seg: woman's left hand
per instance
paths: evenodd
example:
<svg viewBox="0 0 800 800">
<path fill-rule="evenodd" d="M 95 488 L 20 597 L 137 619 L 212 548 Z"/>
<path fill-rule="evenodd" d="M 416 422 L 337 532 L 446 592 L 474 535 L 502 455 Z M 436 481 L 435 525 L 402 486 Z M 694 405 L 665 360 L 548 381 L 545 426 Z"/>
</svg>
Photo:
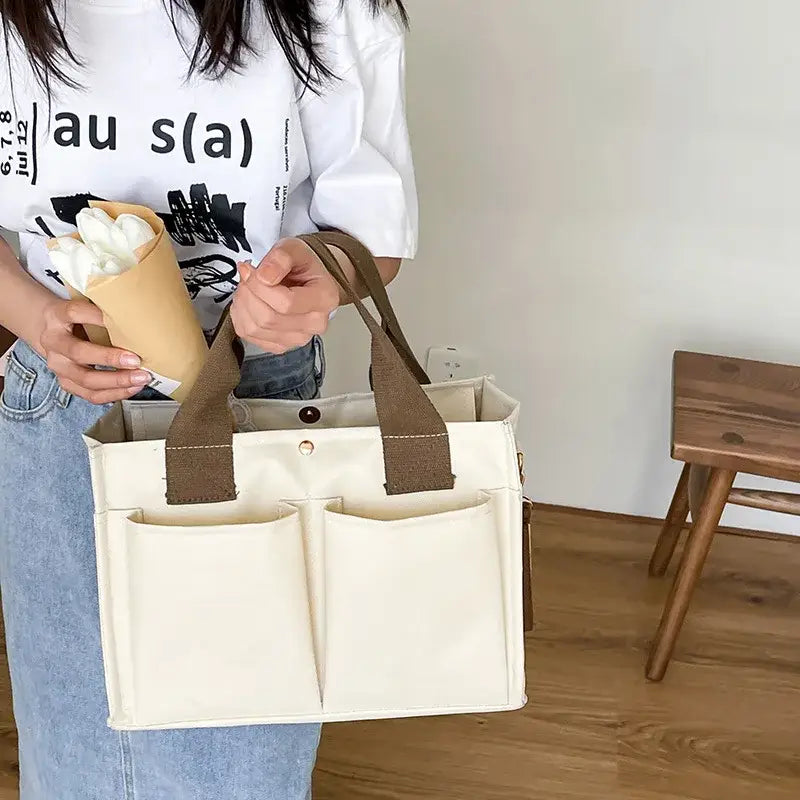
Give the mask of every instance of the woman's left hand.
<svg viewBox="0 0 800 800">
<path fill-rule="evenodd" d="M 239 263 L 240 282 L 232 300 L 231 313 L 237 335 L 267 352 L 279 354 L 307 344 L 313 337 L 326 331 L 331 313 L 340 305 L 339 286 L 310 247 L 300 239 L 291 238 L 280 241 L 264 258 L 256 269 L 249 263 Z"/>
</svg>

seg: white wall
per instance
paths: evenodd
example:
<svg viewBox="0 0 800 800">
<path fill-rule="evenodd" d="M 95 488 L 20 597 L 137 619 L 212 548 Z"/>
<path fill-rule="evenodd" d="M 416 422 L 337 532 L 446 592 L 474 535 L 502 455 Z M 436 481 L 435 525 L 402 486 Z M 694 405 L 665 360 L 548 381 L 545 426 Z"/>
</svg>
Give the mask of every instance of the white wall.
<svg viewBox="0 0 800 800">
<path fill-rule="evenodd" d="M 529 463 L 529 491 L 539 501 L 636 514 L 663 515 L 679 469 L 668 458 L 671 353 L 679 347 L 800 364 L 800 2 L 787 0 L 408 0 L 414 28 L 409 44 L 409 110 L 415 145 L 424 225 L 422 250 L 393 289 L 398 309 L 420 354 L 432 343 L 468 346 L 480 352 L 486 369 L 525 403 L 521 437 Z M 352 314 L 337 319 L 329 339 L 330 391 L 363 386 L 368 346 Z M 734 509 L 726 523 L 791 530 L 795 521 Z"/>
</svg>

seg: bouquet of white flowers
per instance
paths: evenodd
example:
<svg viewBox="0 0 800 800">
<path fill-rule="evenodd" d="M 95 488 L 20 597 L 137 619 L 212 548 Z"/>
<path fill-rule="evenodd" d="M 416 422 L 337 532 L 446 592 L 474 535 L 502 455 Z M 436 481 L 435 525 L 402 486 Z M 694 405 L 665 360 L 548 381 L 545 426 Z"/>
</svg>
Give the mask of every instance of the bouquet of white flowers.
<svg viewBox="0 0 800 800">
<path fill-rule="evenodd" d="M 52 262 L 73 296 L 83 296 L 102 309 L 106 330 L 87 327 L 87 336 L 96 343 L 113 345 L 136 353 L 142 360 L 142 366 L 154 376 L 151 386 L 181 403 L 194 384 L 205 361 L 208 348 L 162 220 L 151 210 L 141 206 L 94 201 L 77 215 L 78 234 L 49 240 L 48 246 Z"/>
</svg>

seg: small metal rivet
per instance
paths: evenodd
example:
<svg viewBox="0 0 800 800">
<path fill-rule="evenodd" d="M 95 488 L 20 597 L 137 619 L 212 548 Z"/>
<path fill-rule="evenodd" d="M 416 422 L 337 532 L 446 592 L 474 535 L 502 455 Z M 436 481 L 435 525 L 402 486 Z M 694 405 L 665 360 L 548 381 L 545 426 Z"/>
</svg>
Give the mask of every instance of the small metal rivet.
<svg viewBox="0 0 800 800">
<path fill-rule="evenodd" d="M 314 451 L 315 447 L 311 441 L 306 440 L 301 442 L 299 446 L 299 450 L 301 454 L 307 456 L 311 455 Z"/>
<path fill-rule="evenodd" d="M 300 421 L 308 425 L 316 424 L 321 418 L 321 413 L 319 409 L 313 406 L 303 407 L 299 413 Z"/>
</svg>

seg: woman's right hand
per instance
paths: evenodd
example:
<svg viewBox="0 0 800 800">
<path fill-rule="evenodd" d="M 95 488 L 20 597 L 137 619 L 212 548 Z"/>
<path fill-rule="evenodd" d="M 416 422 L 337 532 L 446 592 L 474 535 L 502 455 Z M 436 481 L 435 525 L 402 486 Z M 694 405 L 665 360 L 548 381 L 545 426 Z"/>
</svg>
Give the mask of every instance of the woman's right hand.
<svg viewBox="0 0 800 800">
<path fill-rule="evenodd" d="M 60 386 L 66 391 L 97 405 L 114 402 L 131 397 L 152 381 L 152 377 L 147 371 L 139 369 L 141 363 L 138 356 L 125 350 L 93 344 L 74 335 L 74 326 L 81 324 L 104 326 L 102 311 L 87 300 L 69 300 L 55 299 L 46 306 L 38 341 L 31 344 L 46 358 L 48 366 L 57 376 Z M 110 367 L 114 369 L 96 370 L 94 366 Z"/>
</svg>

